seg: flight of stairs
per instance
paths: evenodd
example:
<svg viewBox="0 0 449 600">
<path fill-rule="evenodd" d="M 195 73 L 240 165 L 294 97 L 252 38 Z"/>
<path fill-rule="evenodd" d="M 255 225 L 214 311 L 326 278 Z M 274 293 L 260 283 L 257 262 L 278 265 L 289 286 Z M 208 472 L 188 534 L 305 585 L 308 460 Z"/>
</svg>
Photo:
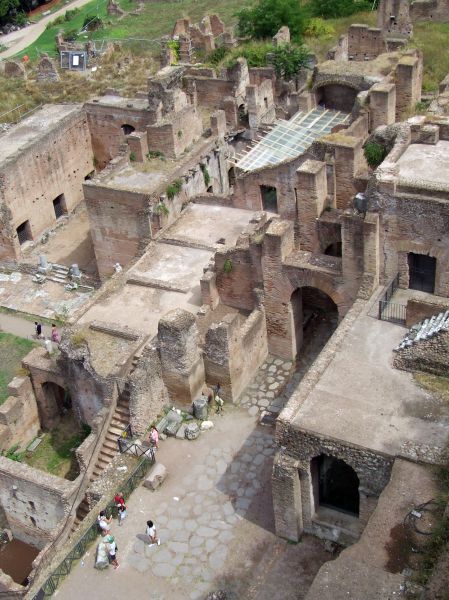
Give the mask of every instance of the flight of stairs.
<svg viewBox="0 0 449 600">
<path fill-rule="evenodd" d="M 63 284 L 67 283 L 69 279 L 68 274 L 69 276 L 69 268 L 63 265 L 55 264 L 57 263 L 52 263 L 52 269 L 48 275 L 47 274 L 47 279 Z"/>
<path fill-rule="evenodd" d="M 118 400 L 116 408 L 111 420 L 101 449 L 98 455 L 89 483 L 98 478 L 114 457 L 119 451 L 117 439 L 129 424 L 130 420 L 129 404 L 130 394 L 130 388 L 128 380 Z M 75 530 L 89 512 L 89 506 L 85 496 L 77 508 L 76 517 L 72 527 L 72 532 Z M 137 355 L 133 357 L 132 365 L 129 375 L 133 372 L 137 364 L 139 358 Z"/>
<path fill-rule="evenodd" d="M 443 331 L 449 331 L 449 311 L 445 311 L 424 320 L 412 327 L 398 346 L 394 350 L 397 352 L 403 349 L 411 346 L 417 343 L 421 340 L 429 339 Z"/>
</svg>

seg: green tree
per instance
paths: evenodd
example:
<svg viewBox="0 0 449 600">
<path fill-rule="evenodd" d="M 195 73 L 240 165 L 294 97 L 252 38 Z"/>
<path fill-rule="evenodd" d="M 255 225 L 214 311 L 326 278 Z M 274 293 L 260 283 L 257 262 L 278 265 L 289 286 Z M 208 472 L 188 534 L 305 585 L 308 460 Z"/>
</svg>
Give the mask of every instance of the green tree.
<svg viewBox="0 0 449 600">
<path fill-rule="evenodd" d="M 257 4 L 251 8 L 245 8 L 237 13 L 238 21 L 238 30 L 240 35 L 258 39 L 262 39 L 274 36 L 282 26 L 288 26 L 292 37 L 298 41 L 307 24 L 307 11 L 302 5 L 300 0 L 258 0 Z"/>
<path fill-rule="evenodd" d="M 370 10 L 372 7 L 372 3 L 368 0 L 310 0 L 309 4 L 313 17 L 334 18 L 350 16 L 356 12 L 364 10 Z"/>
<path fill-rule="evenodd" d="M 277 76 L 289 81 L 296 79 L 302 67 L 307 66 L 310 53 L 306 46 L 297 46 L 290 44 L 282 44 L 276 48 L 273 54 L 273 63 Z"/>
<path fill-rule="evenodd" d="M 6 23 L 13 19 L 9 19 L 9 15 L 11 15 L 19 5 L 19 0 L 0 0 L 0 23 Z"/>
</svg>

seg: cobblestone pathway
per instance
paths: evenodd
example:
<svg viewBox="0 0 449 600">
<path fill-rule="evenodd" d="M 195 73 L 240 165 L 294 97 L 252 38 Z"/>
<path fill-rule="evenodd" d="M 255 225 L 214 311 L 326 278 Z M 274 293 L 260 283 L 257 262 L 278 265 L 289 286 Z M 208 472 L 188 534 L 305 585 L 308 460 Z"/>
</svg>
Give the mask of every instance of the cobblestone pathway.
<svg viewBox="0 0 449 600">
<path fill-rule="evenodd" d="M 78 564 L 57 593 L 65 600 L 74 600 L 82 596 L 88 598 L 94 588 L 96 600 L 132 599 L 167 600 L 202 600 L 210 590 L 226 588 L 233 600 L 268 600 L 277 597 L 289 600 L 303 598 L 317 570 L 329 557 L 318 540 L 309 538 L 297 546 L 288 544 L 274 535 L 270 477 L 274 452 L 273 428 L 257 426 L 257 419 L 262 411 L 269 410 L 278 413 L 287 399 L 287 384 L 294 370 L 293 363 L 269 357 L 241 397 L 240 406 L 225 406 L 224 416 L 210 415 L 215 424 L 214 430 L 202 433 L 199 439 L 192 442 L 170 438 L 162 443 L 157 459 L 167 466 L 169 475 L 163 486 L 153 493 L 140 486 L 128 500 L 129 514 L 124 527 L 113 527 L 119 549 L 120 570 L 99 572 L 92 568 L 94 548 L 86 555 L 83 567 Z M 155 521 L 162 546 L 148 546 L 144 534 L 147 519 Z M 282 596 L 275 595 L 282 586 Z"/>
</svg>

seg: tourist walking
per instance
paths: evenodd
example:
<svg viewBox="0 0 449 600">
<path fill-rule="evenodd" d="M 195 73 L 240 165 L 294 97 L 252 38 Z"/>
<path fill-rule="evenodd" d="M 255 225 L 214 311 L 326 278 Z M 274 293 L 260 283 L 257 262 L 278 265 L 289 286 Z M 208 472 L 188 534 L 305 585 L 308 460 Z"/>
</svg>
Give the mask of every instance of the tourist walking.
<svg viewBox="0 0 449 600">
<path fill-rule="evenodd" d="M 108 534 L 110 530 L 110 524 L 112 520 L 112 518 L 106 516 L 106 513 L 103 509 L 99 514 L 97 518 L 97 521 L 100 532 L 102 536 L 104 536 Z"/>
<path fill-rule="evenodd" d="M 221 397 L 221 387 L 219 383 L 218 382 L 214 388 L 214 398 L 216 409 L 216 413 L 218 414 L 222 413 L 224 401 Z"/>
<path fill-rule="evenodd" d="M 42 324 L 38 322 L 34 322 L 35 328 L 36 337 L 39 339 L 41 338 L 42 334 Z"/>
<path fill-rule="evenodd" d="M 154 524 L 150 519 L 147 523 L 146 533 L 148 537 L 149 541 L 148 546 L 150 547 L 156 544 L 159 546 L 161 542 L 159 538 L 157 537 L 157 533 L 156 528 Z"/>
<path fill-rule="evenodd" d="M 60 335 L 57 329 L 55 324 L 52 324 L 51 337 L 52 342 L 59 344 L 60 342 Z"/>
<path fill-rule="evenodd" d="M 159 434 L 157 428 L 153 426 L 151 429 L 150 434 L 150 445 L 155 448 L 158 449 L 159 447 L 158 442 L 159 444 Z"/>
<path fill-rule="evenodd" d="M 116 569 L 120 566 L 117 560 L 117 551 L 118 549 L 115 540 L 114 536 L 110 535 L 109 535 L 105 537 L 104 541 L 106 544 L 108 552 L 109 558 L 110 563 L 114 566 L 114 569 Z"/>
<path fill-rule="evenodd" d="M 124 519 L 126 518 L 127 514 L 127 509 L 124 498 L 122 492 L 118 492 L 115 496 L 114 501 L 116 505 L 118 513 L 117 515 L 118 519 L 118 525 L 121 526 Z"/>
</svg>

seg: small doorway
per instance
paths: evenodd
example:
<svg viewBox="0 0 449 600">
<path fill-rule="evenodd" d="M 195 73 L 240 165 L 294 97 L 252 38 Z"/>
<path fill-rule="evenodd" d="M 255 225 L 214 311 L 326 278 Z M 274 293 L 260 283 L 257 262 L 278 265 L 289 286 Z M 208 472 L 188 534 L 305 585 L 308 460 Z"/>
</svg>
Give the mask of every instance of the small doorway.
<svg viewBox="0 0 449 600">
<path fill-rule="evenodd" d="M 335 242 L 327 246 L 327 247 L 324 252 L 325 255 L 337 257 L 342 257 L 342 242 Z"/>
<path fill-rule="evenodd" d="M 127 124 L 123 124 L 121 127 L 122 131 L 125 136 L 129 135 L 135 131 L 135 128 L 131 125 Z"/>
<path fill-rule="evenodd" d="M 232 188 L 234 185 L 235 187 L 235 179 L 236 181 L 235 171 L 234 167 L 230 167 L 232 168 L 229 168 L 228 173 L 229 186 Z"/>
<path fill-rule="evenodd" d="M 318 505 L 355 516 L 359 517 L 359 479 L 354 469 L 342 460 L 324 454 L 312 460 L 312 466 L 311 464 L 312 475 L 315 479 L 314 492 L 315 490 L 315 503 L 318 499 Z"/>
<path fill-rule="evenodd" d="M 60 194 L 58 197 L 53 200 L 53 205 L 56 218 L 57 219 L 67 214 L 67 210 L 65 198 L 64 194 Z"/>
<path fill-rule="evenodd" d="M 410 253 L 408 255 L 409 279 L 409 289 L 414 289 L 429 293 L 434 293 L 435 283 L 436 263 L 436 259 L 427 255 Z"/>
<path fill-rule="evenodd" d="M 29 220 L 28 220 L 19 225 L 16 230 L 20 246 L 21 245 L 32 240 L 31 228 L 30 225 Z"/>
<path fill-rule="evenodd" d="M 263 210 L 278 213 L 277 200 L 277 191 L 275 187 L 261 185 L 260 188 Z"/>
</svg>

